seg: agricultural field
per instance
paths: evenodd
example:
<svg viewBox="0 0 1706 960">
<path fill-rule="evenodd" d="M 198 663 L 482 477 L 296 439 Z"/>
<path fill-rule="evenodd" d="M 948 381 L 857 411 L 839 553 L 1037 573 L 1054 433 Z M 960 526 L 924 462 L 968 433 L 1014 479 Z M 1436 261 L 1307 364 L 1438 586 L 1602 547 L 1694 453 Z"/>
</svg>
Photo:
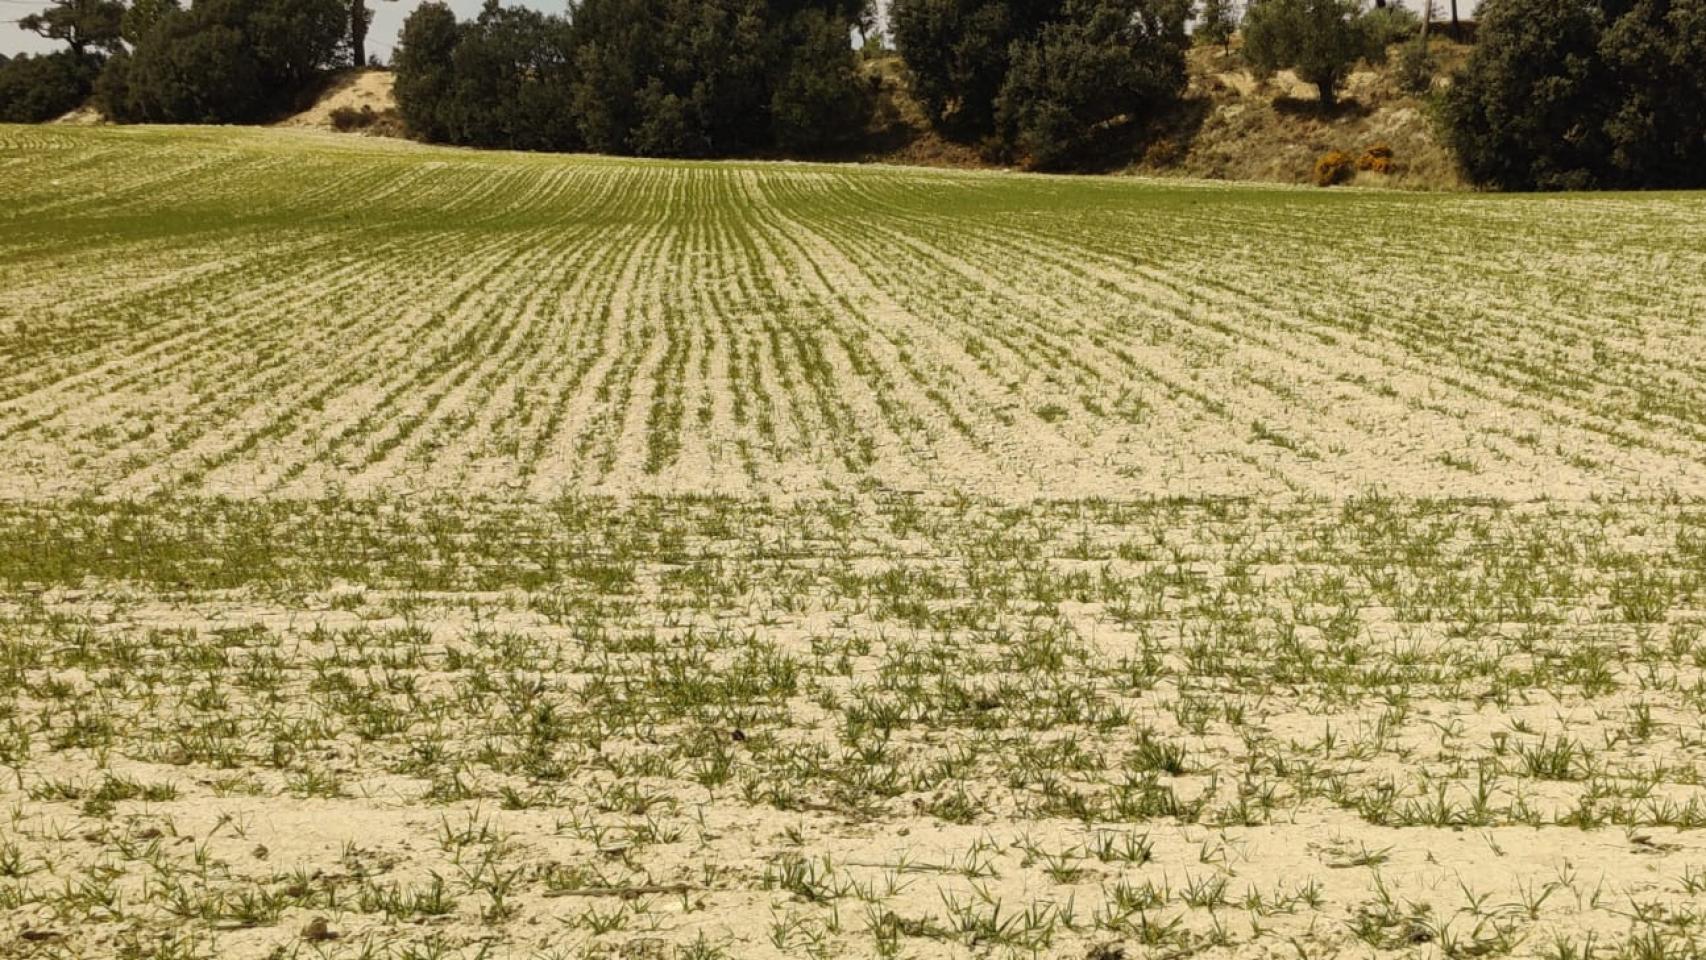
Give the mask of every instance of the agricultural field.
<svg viewBox="0 0 1706 960">
<path fill-rule="evenodd" d="M 1125 958 L 1542 957 L 1548 960 L 1683 960 L 1706 949 L 1706 195 L 1447 196 L 795 164 L 671 163 L 470 152 L 284 130 L 0 127 L 0 898 L 0 958 Z"/>
</svg>

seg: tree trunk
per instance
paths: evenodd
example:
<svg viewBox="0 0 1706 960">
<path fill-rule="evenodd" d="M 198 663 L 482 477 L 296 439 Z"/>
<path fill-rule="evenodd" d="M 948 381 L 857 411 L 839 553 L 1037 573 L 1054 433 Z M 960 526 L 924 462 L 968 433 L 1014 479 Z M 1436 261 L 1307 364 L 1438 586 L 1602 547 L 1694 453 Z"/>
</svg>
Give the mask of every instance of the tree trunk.
<svg viewBox="0 0 1706 960">
<path fill-rule="evenodd" d="M 1462 37 L 1461 33 L 1458 6 L 1458 0 L 1451 0 L 1451 6 L 1452 38 L 1457 41 L 1461 42 Z"/>
<path fill-rule="evenodd" d="M 365 48 L 365 38 L 368 27 L 368 13 L 364 0 L 350 0 L 350 34 L 352 61 L 354 67 L 358 69 L 365 67 L 367 63 Z"/>
</svg>

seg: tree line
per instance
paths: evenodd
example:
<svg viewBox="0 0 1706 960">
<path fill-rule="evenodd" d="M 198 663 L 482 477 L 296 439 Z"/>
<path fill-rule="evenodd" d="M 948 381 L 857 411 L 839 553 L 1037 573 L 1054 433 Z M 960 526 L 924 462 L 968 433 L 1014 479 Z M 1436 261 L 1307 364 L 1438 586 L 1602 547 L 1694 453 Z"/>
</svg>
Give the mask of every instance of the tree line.
<svg viewBox="0 0 1706 960">
<path fill-rule="evenodd" d="M 394 64 L 397 107 L 409 129 L 429 140 L 467 145 L 542 150 L 579 150 L 651 156 L 722 156 L 766 151 L 811 152 L 835 147 L 862 136 L 875 92 L 858 70 L 851 32 L 870 26 L 866 0 L 578 0 L 565 18 L 488 1 L 475 19 L 460 23 L 444 3 L 427 2 L 410 14 L 402 30 Z"/>
<path fill-rule="evenodd" d="M 1191 10 L 1194 41 L 1232 48 L 1236 36 L 1241 60 L 1262 77 L 1286 68 L 1317 87 L 1323 109 L 1333 108 L 1343 82 L 1358 63 L 1383 61 L 1391 48 L 1401 50 L 1396 79 L 1434 106 L 1439 135 L 1453 147 L 1466 180 L 1484 187 L 1509 190 L 1706 187 L 1706 0 L 1482 0 L 1475 44 L 1466 65 L 1437 90 L 1428 40 L 1436 0 L 1414 0 L 1428 15 L 1420 16 L 1389 0 L 1247 0 L 1241 11 L 1229 0 L 1199 0 Z M 1111 124 L 1151 122 L 1173 108 L 1182 86 L 1183 5 L 1167 0 L 892 0 L 891 18 L 895 43 L 912 76 L 913 90 L 939 130 L 953 137 L 991 139 L 998 147 L 1042 167 L 1073 166 Z M 1452 34 L 1461 37 L 1456 0 L 1448 0 Z"/>
<path fill-rule="evenodd" d="M 364 26 L 368 15 L 359 0 L 196 0 L 187 8 L 172 0 L 54 0 L 48 10 L 22 19 L 19 25 L 66 44 L 66 50 L 38 56 L 22 55 L 0 64 L 0 121 L 33 122 L 50 119 L 92 99 L 107 118 L 120 122 L 225 123 L 261 120 L 300 104 L 329 70 L 354 62 L 352 15 Z"/>
<path fill-rule="evenodd" d="M 876 88 L 859 66 L 850 36 L 869 27 L 870 6 L 862 0 L 581 0 L 564 19 L 489 3 L 474 20 L 461 24 L 443 4 L 426 3 L 405 22 L 395 63 L 397 103 L 407 125 L 428 139 L 474 145 L 664 156 L 708 156 L 774 151 L 811 154 L 856 143 L 864 136 Z M 956 136 L 989 136 L 1039 166 L 1065 166 L 1083 157 L 1097 132 L 1114 123 L 1166 108 L 1184 91 L 1189 0 L 1029 0 L 976 11 L 945 4 L 896 2 L 891 12 L 896 38 L 931 118 Z"/>
<path fill-rule="evenodd" d="M 1706 186 L 1706 0 L 1484 0 L 1468 64 L 1437 86 L 1427 37 L 1432 15 L 1419 17 L 1390 0 L 1273 0 L 1197 0 L 891 0 L 889 32 L 918 103 L 942 137 L 979 146 L 988 157 L 1043 169 L 1100 167 L 1178 109 L 1187 87 L 1186 52 L 1191 42 L 1221 46 L 1262 76 L 1287 68 L 1318 88 L 1323 109 L 1332 109 L 1352 68 L 1400 50 L 1399 81 L 1428 101 L 1468 180 L 1499 190 Z M 474 146 L 658 156 L 809 155 L 858 146 L 866 135 L 877 89 L 851 41 L 873 29 L 869 0 L 572 0 L 563 17 L 488 1 L 475 18 L 461 22 L 442 2 L 426 2 L 407 17 L 395 55 L 396 105 L 410 132 L 421 139 Z M 112 120 L 153 122 L 244 122 L 296 106 L 331 69 L 363 62 L 369 11 L 361 0 L 137 0 L 58 0 L 19 25 L 65 43 L 58 53 L 0 59 L 0 120 L 28 122 L 56 116 L 91 98 Z"/>
<path fill-rule="evenodd" d="M 1506 190 L 1683 187 L 1706 187 L 1706 0 L 1484 0 L 1477 49 L 1444 98 L 1443 124 L 1467 177 L 1477 183 Z"/>
</svg>

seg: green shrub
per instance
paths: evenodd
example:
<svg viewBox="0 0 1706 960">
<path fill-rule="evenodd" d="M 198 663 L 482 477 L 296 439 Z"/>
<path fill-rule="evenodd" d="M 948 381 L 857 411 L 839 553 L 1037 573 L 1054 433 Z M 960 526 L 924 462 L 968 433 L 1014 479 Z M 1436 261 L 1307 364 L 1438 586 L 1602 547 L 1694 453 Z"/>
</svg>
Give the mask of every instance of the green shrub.
<svg viewBox="0 0 1706 960">
<path fill-rule="evenodd" d="M 1432 88 L 1435 71 L 1435 58 L 1420 37 L 1402 44 L 1394 76 L 1401 90 L 1414 94 L 1428 93 Z"/>
<path fill-rule="evenodd" d="M 1421 22 L 1419 16 L 1405 7 L 1393 5 L 1367 10 L 1362 15 L 1366 29 L 1370 32 L 1373 42 L 1384 48 L 1419 38 Z"/>
<path fill-rule="evenodd" d="M 53 119 L 81 105 L 90 94 L 100 61 L 87 56 L 81 57 L 67 51 L 43 55 L 20 55 L 0 64 L 0 122 L 17 123 L 34 123 Z"/>
<path fill-rule="evenodd" d="M 343 132 L 347 132 L 370 128 L 379 120 L 379 114 L 369 105 L 364 105 L 359 108 L 348 106 L 339 107 L 331 111 L 329 119 L 334 129 Z"/>
<path fill-rule="evenodd" d="M 65 50 L 43 55 L 21 54 L 12 58 L 0 57 L 0 122 L 31 123 L 52 119 L 80 106 L 89 98 L 107 53 L 123 50 L 120 30 L 125 7 L 117 0 L 51 0 L 45 9 L 24 15 L 16 21 L 18 27 L 65 45 Z"/>
<path fill-rule="evenodd" d="M 91 97 L 97 109 L 108 119 L 124 120 L 129 101 L 129 72 L 131 57 L 130 51 L 122 50 L 109 58 L 94 81 Z"/>
<path fill-rule="evenodd" d="M 1099 151 L 1094 145 L 1106 131 L 1142 122 L 1174 102 L 1184 87 L 1184 50 L 1190 41 L 1185 29 L 1191 0 L 893 0 L 889 17 L 897 47 L 907 67 L 912 91 L 937 131 L 951 138 L 985 144 L 986 152 L 1016 157 L 1033 167 L 1056 168 L 1083 163 Z"/>
</svg>

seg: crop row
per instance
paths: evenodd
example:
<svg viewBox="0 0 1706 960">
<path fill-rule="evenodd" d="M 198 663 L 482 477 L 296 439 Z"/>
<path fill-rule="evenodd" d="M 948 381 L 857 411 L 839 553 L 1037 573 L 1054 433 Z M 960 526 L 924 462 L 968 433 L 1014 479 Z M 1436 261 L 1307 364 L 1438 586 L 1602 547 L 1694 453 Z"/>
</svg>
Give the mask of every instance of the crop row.
<svg viewBox="0 0 1706 960">
<path fill-rule="evenodd" d="M 1702 202 L 1685 196 L 1550 199 L 1365 195 L 1323 198 L 1302 191 L 833 167 L 650 163 L 461 153 L 259 132 L 95 131 L 9 133 L 1 160 L 22 184 L 0 244 L 0 473 L 11 496 L 176 492 L 261 496 L 456 490 L 543 498 L 567 491 L 752 493 L 951 489 L 1002 496 L 1411 492 L 1515 498 L 1699 494 L 1706 482 L 1702 308 Z"/>
</svg>

